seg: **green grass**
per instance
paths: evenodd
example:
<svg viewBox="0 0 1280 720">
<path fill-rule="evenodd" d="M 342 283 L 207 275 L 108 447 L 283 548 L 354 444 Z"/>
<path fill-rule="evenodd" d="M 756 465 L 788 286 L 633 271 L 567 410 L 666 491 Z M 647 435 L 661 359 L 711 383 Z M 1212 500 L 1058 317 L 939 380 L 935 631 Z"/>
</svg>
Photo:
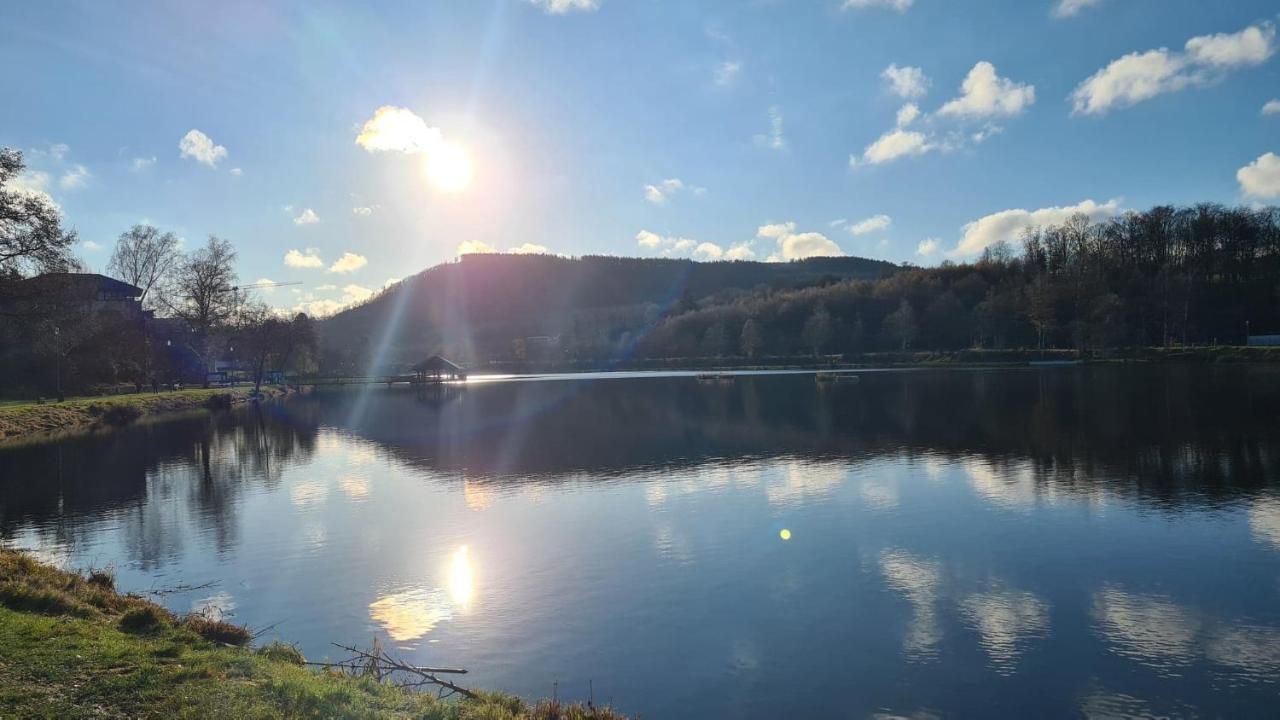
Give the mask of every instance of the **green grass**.
<svg viewBox="0 0 1280 720">
<path fill-rule="evenodd" d="M 0 441 L 47 433 L 124 425 L 145 416 L 205 408 L 221 409 L 249 398 L 252 392 L 250 388 L 213 388 L 147 393 L 135 393 L 107 396 L 70 398 L 62 402 L 41 403 L 26 401 L 0 405 Z M 281 394 L 281 390 L 264 386 L 263 395 L 270 396 Z"/>
<path fill-rule="evenodd" d="M 197 632 L 191 616 L 181 618 L 142 598 L 118 594 L 98 576 L 92 579 L 41 564 L 20 553 L 0 549 L 0 716 L 31 718 L 420 718 L 428 720 L 623 720 L 613 711 L 545 701 L 532 706 L 513 696 L 481 692 L 477 700 L 442 701 L 371 680 L 304 668 L 302 654 L 293 646 L 277 642 L 255 650 L 213 642 Z"/>
</svg>

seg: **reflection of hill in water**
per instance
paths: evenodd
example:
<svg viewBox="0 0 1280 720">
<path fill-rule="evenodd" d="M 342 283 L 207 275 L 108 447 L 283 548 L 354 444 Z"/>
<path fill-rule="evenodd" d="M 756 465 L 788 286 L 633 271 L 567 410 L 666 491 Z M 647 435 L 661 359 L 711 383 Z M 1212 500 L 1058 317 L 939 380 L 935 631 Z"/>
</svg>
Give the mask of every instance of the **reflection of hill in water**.
<svg viewBox="0 0 1280 720">
<path fill-rule="evenodd" d="M 533 476 L 621 475 L 641 469 L 780 456 L 856 459 L 888 454 L 958 457 L 992 475 L 992 482 L 1056 483 L 1059 491 L 1108 489 L 1155 499 L 1217 494 L 1262 486 L 1277 470 L 1276 450 L 1280 445 L 1280 373 L 1270 368 L 1088 367 L 1074 370 L 863 373 L 859 384 L 818 384 L 808 375 L 741 378 L 731 383 L 700 383 L 690 378 L 651 378 L 587 382 L 523 382 L 473 386 L 453 396 L 422 403 L 411 392 L 373 390 L 360 414 L 355 394 L 321 394 L 305 400 L 325 422 L 380 444 L 404 460 L 434 471 L 465 474 L 473 480 L 500 482 Z"/>
</svg>

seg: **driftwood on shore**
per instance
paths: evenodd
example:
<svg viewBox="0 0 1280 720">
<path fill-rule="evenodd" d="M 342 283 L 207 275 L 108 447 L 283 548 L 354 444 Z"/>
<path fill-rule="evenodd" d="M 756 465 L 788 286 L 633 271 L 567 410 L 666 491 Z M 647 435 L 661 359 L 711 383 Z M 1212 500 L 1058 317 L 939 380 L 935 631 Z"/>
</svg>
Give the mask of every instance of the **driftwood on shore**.
<svg viewBox="0 0 1280 720">
<path fill-rule="evenodd" d="M 466 674 L 468 670 L 455 668 L 415 666 L 394 657 L 383 650 L 379 641 L 375 638 L 371 649 L 365 650 L 336 643 L 331 644 L 350 654 L 345 658 L 337 661 L 309 662 L 304 664 L 321 667 L 355 677 L 371 677 L 377 682 L 388 682 L 398 687 L 417 690 L 433 688 L 440 699 L 457 694 L 472 699 L 477 699 L 477 695 L 464 687 L 437 676 L 447 674 Z"/>
</svg>

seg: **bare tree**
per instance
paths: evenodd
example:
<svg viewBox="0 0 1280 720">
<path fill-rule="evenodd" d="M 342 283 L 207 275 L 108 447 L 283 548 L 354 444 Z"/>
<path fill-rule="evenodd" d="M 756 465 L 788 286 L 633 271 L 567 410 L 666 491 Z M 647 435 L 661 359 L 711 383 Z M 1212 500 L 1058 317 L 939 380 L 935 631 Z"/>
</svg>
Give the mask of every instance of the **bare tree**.
<svg viewBox="0 0 1280 720">
<path fill-rule="evenodd" d="M 748 318 L 744 323 L 740 335 L 740 346 L 743 354 L 749 358 L 754 358 L 763 345 L 763 336 L 758 324 L 754 318 Z"/>
<path fill-rule="evenodd" d="M 143 289 L 143 293 L 140 299 L 145 306 L 152 307 L 156 305 L 155 293 L 162 288 L 170 275 L 184 259 L 178 248 L 178 238 L 171 232 L 163 232 L 149 224 L 137 224 L 120 235 L 107 268 L 112 276 Z"/>
<path fill-rule="evenodd" d="M 21 187 L 17 181 L 26 167 L 20 151 L 5 148 L 0 150 L 0 273 L 22 275 L 32 272 L 63 271 L 77 264 L 69 250 L 77 239 L 76 232 L 62 229 L 59 207 L 42 191 Z"/>
<path fill-rule="evenodd" d="M 166 299 L 166 305 L 173 314 L 185 321 L 194 339 L 192 349 L 209 370 L 215 357 L 213 342 L 216 333 L 228 326 L 244 299 L 237 287 L 238 276 L 235 269 L 236 253 L 229 241 L 211 235 L 205 246 L 195 251 L 180 264 L 174 276 L 172 296 Z"/>
<path fill-rule="evenodd" d="M 812 349 L 815 357 L 819 355 L 824 347 L 830 342 L 833 332 L 833 324 L 831 316 L 825 305 L 819 303 L 804 325 L 802 332 L 802 338 L 806 345 Z"/>
</svg>

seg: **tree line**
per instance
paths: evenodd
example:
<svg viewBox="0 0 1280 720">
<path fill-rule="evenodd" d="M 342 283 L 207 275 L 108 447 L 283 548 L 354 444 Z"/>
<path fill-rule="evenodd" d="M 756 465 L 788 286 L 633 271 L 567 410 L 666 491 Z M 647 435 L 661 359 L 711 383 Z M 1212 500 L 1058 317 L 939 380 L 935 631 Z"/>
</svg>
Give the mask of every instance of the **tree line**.
<svg viewBox="0 0 1280 720">
<path fill-rule="evenodd" d="M 15 182 L 25 169 L 21 152 L 0 149 L 0 321 L 0 395 L 57 395 L 130 385 L 136 390 L 186 382 L 207 383 L 208 373 L 221 360 L 241 369 L 259 387 L 270 370 L 307 369 L 318 355 L 315 325 L 304 313 L 282 318 L 239 282 L 236 251 L 229 241 L 211 235 L 202 246 L 185 253 L 177 236 L 145 224 L 136 225 L 118 236 L 105 274 L 140 290 L 136 304 L 125 297 L 102 303 L 98 286 L 81 276 L 88 270 L 73 252 L 78 236 L 64 225 L 59 209 L 46 194 L 23 189 Z"/>
<path fill-rule="evenodd" d="M 1018 249 L 1002 241 L 991 246 L 973 263 L 944 262 L 937 268 L 909 268 L 880 279 L 837 281 L 784 292 L 764 289 L 723 302 L 711 297 L 656 324 L 635 344 L 634 355 L 648 358 L 739 356 L 748 358 L 805 354 L 854 354 L 873 351 L 1035 348 L 1105 349 L 1132 346 L 1243 344 L 1247 333 L 1280 332 L 1280 210 L 1201 204 L 1188 207 L 1160 206 L 1098 222 L 1079 214 L 1058 225 L 1026 229 Z"/>
</svg>

